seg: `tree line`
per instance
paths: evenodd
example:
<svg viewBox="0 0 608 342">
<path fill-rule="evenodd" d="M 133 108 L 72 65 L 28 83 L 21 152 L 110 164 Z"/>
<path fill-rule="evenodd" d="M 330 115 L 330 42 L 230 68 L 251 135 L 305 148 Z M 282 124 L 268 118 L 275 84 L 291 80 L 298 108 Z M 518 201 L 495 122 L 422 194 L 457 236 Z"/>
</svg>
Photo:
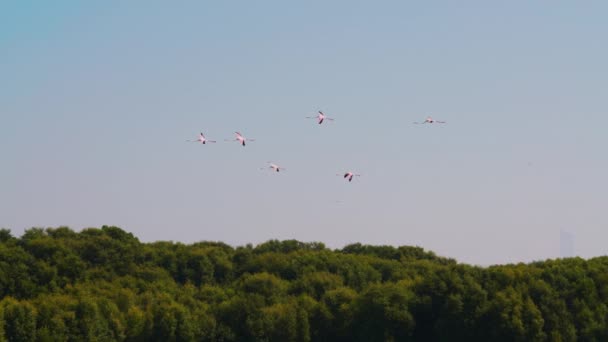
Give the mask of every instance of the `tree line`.
<svg viewBox="0 0 608 342">
<path fill-rule="evenodd" d="M 373 246 L 355 243 L 333 251 L 320 242 L 307 243 L 290 240 L 235 247 L 219 242 L 201 242 L 190 244 L 171 242 L 142 243 L 134 235 L 116 227 L 105 226 L 76 232 L 66 227 L 26 230 L 22 237 L 14 237 L 8 229 L 0 229 L 0 341 L 491 341 L 608 341 L 608 256 L 589 259 L 573 258 L 486 267 L 469 266 L 416 247 Z"/>
</svg>

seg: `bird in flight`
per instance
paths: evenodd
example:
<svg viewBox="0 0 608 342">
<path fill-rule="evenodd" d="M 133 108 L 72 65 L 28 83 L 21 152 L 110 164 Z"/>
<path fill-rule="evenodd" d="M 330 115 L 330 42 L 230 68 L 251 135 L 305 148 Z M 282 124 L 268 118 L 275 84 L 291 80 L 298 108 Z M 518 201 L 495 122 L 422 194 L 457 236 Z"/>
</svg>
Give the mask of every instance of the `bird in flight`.
<svg viewBox="0 0 608 342">
<path fill-rule="evenodd" d="M 356 174 L 352 172 L 349 171 L 343 174 L 335 174 L 338 176 L 342 176 L 350 182 L 352 182 L 353 178 L 353 177 L 357 176 L 361 176 L 360 174 Z"/>
<path fill-rule="evenodd" d="M 425 121 L 421 122 L 414 122 L 414 124 L 429 124 L 438 123 L 443 124 L 447 122 L 443 121 L 440 121 L 436 120 L 429 116 L 429 117 L 426 118 Z"/>
<path fill-rule="evenodd" d="M 244 137 L 241 133 L 237 132 L 235 132 L 236 136 L 236 138 L 232 140 L 228 139 L 225 140 L 228 141 L 238 141 L 242 146 L 246 146 L 246 141 L 255 141 L 255 139 L 247 138 Z"/>
<path fill-rule="evenodd" d="M 272 169 L 272 171 L 279 172 L 282 170 L 285 170 L 285 168 L 271 162 L 268 162 L 269 164 L 268 168 Z M 261 168 L 262 170 L 266 168 Z"/>
<path fill-rule="evenodd" d="M 313 117 L 307 117 L 305 118 L 312 119 L 316 119 L 318 120 L 318 124 L 322 124 L 324 121 L 325 120 L 333 121 L 335 119 L 327 117 L 322 111 L 318 111 L 318 115 Z"/>
<path fill-rule="evenodd" d="M 197 140 L 186 140 L 189 142 L 199 142 L 203 144 L 206 144 L 207 142 L 211 143 L 215 143 L 217 142 L 213 140 L 209 140 L 204 136 L 205 135 L 201 132 L 198 137 Z"/>
</svg>

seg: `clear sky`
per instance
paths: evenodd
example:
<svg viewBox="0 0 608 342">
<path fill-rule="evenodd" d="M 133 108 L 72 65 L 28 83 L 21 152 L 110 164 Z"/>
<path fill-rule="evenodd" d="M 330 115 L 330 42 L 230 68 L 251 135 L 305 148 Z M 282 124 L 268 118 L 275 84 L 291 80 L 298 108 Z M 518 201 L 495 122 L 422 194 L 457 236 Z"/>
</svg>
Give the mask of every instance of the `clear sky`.
<svg viewBox="0 0 608 342">
<path fill-rule="evenodd" d="M 587 258 L 608 253 L 608 133 L 608 1 L 318 1 L 294 2 L 278 1 L 5 1 L 0 4 L 0 225 L 19 235 L 27 228 L 67 225 L 74 229 L 114 224 L 132 232 L 143 241 L 168 240 L 187 242 L 216 239 L 235 245 L 281 239 L 321 241 L 336 249 L 350 243 L 417 245 L 463 262 L 483 265 L 558 257 L 560 229 L 574 234 L 576 254 Z M 224 141 L 237 130 L 257 140 L 244 148 Z M 336 120 L 320 126 L 304 118 L 320 109 Z M 219 143 L 204 146 L 184 141 L 195 138 L 200 130 Z M 449 122 L 445 125 L 412 125 L 429 115 Z M 271 160 L 288 168 L 278 175 L 261 169 Z M 334 174 L 348 170 L 363 174 L 350 184 Z"/>
</svg>

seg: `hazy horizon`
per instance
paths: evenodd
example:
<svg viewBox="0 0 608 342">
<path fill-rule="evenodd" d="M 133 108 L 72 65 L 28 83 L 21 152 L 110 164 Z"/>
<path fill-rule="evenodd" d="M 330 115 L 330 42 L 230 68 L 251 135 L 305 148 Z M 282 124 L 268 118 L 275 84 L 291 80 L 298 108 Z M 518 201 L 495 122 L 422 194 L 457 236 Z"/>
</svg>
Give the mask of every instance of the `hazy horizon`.
<svg viewBox="0 0 608 342">
<path fill-rule="evenodd" d="M 555 258 L 560 256 L 560 230 L 574 234 L 574 254 L 585 258 L 607 254 L 608 221 L 603 212 L 608 202 L 606 112 L 608 47 L 603 43 L 608 32 L 608 2 L 573 3 L 565 1 L 489 3 L 483 1 L 406 3 L 395 1 L 364 3 L 342 1 L 287 4 L 279 1 L 220 3 L 95 2 L 58 1 L 51 3 L 12 2 L 0 4 L 0 157 L 0 225 L 19 236 L 26 228 L 68 226 L 75 230 L 112 224 L 136 235 L 142 241 L 170 240 L 188 243 L 209 239 L 237 246 L 280 238 L 322 242 L 334 249 L 356 241 L 365 244 L 414 245 L 463 262 L 483 265 Z M 235 130 L 257 140 L 243 148 L 230 141 Z M 336 119 L 321 125 L 304 118 L 319 110 Z M 203 145 L 185 142 L 202 131 L 217 144 Z M 262 169 L 269 160 L 288 168 L 277 175 Z M 447 121 L 445 125 L 412 125 L 428 116 Z M 349 170 L 363 174 L 350 183 L 335 174 Z"/>
</svg>

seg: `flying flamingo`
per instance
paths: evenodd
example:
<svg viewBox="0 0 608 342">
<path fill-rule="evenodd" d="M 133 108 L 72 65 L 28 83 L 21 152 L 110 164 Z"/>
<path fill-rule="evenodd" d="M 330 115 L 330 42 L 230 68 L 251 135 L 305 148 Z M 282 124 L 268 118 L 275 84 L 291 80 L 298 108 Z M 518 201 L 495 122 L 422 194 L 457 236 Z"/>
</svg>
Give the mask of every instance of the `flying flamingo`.
<svg viewBox="0 0 608 342">
<path fill-rule="evenodd" d="M 208 140 L 201 131 L 197 140 L 186 140 L 189 142 L 199 142 L 203 144 L 206 144 L 207 142 L 212 143 L 216 143 L 216 141 L 212 140 Z"/>
<path fill-rule="evenodd" d="M 343 176 L 343 178 L 348 179 L 349 183 L 350 182 L 352 181 L 354 176 L 362 176 L 359 174 L 355 174 L 352 172 L 349 171 L 343 174 L 335 174 L 338 176 Z"/>
<path fill-rule="evenodd" d="M 280 172 L 280 170 L 285 170 L 285 168 L 283 167 L 281 167 L 273 163 L 269 162 L 267 163 L 271 164 L 267 167 L 269 168 L 276 172 Z M 262 170 L 266 168 L 261 168 Z"/>
<path fill-rule="evenodd" d="M 246 144 L 246 141 L 255 141 L 255 139 L 247 138 L 244 137 L 241 133 L 237 132 L 235 132 L 236 136 L 236 138 L 232 140 L 228 139 L 225 140 L 228 141 L 237 141 L 243 146 L 247 145 Z"/>
<path fill-rule="evenodd" d="M 443 121 L 440 121 L 436 120 L 429 116 L 429 117 L 426 118 L 425 121 L 421 122 L 414 122 L 414 124 L 429 124 L 438 123 L 443 124 L 447 122 Z"/>
<path fill-rule="evenodd" d="M 305 118 L 312 119 L 316 119 L 318 120 L 318 124 L 321 124 L 325 121 L 323 120 L 328 120 L 332 121 L 335 119 L 327 117 L 322 111 L 318 111 L 318 115 L 313 117 L 307 117 Z"/>
</svg>

